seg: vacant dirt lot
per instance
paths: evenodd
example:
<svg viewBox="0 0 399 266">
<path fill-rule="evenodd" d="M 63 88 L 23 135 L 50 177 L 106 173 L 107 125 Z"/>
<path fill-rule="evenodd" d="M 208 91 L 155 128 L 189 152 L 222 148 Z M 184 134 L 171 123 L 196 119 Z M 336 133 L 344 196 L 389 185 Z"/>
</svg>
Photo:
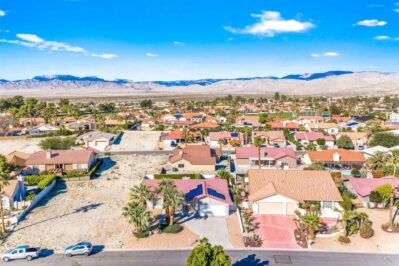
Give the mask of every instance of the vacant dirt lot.
<svg viewBox="0 0 399 266">
<path fill-rule="evenodd" d="M 111 147 L 111 151 L 145 151 L 158 150 L 157 146 L 158 142 L 161 132 L 157 131 L 124 131 L 122 136 L 120 140 L 115 142 Z"/>
<path fill-rule="evenodd" d="M 58 183 L 57 188 L 43 201 L 41 206 L 33 210 L 16 228 L 6 241 L 5 247 L 11 247 L 22 244 L 27 244 L 60 251 L 66 246 L 79 241 L 89 241 L 96 245 L 103 245 L 107 248 L 120 248 L 125 237 L 129 232 L 129 226 L 126 219 L 121 215 L 122 209 L 128 198 L 129 189 L 134 185 L 140 182 L 146 174 L 158 172 L 166 160 L 165 156 L 137 155 L 115 157 L 106 160 L 102 168 L 102 175 L 96 179 L 89 181 L 65 183 Z"/>
<path fill-rule="evenodd" d="M 10 153 L 14 151 L 19 151 L 27 153 L 32 153 L 41 150 L 39 146 L 38 145 L 43 138 L 17 138 L 15 139 L 11 139 L 3 140 L 5 139 L 0 139 L 0 154 L 4 155 L 8 155 Z"/>
<path fill-rule="evenodd" d="M 388 210 L 372 209 L 361 209 L 358 211 L 364 211 L 369 215 L 369 219 L 373 222 L 373 228 L 375 232 L 374 236 L 369 239 L 364 239 L 357 235 L 350 237 L 351 243 L 347 244 L 341 244 L 338 240 L 338 236 L 333 237 L 329 238 L 317 238 L 316 242 L 313 246 L 314 249 L 324 250 L 347 251 L 352 251 L 395 252 L 399 250 L 399 233 L 389 233 L 385 232 L 381 229 L 381 225 L 387 222 L 389 216 Z"/>
</svg>

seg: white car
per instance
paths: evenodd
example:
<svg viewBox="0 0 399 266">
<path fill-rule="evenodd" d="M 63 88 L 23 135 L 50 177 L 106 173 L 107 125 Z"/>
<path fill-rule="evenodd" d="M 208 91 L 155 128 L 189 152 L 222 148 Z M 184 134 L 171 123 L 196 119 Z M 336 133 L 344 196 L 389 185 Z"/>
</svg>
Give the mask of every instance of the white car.
<svg viewBox="0 0 399 266">
<path fill-rule="evenodd" d="M 92 252 L 93 247 L 91 243 L 87 242 L 81 242 L 71 246 L 65 248 L 65 255 L 69 257 L 76 255 L 84 255 L 89 256 Z"/>
<path fill-rule="evenodd" d="M 17 248 L 11 250 L 7 250 L 3 255 L 2 253 L 1 259 L 5 262 L 7 262 L 11 260 L 22 259 L 26 259 L 29 261 L 33 259 L 38 258 L 40 255 L 40 249 L 38 248 L 30 247 L 26 245 L 22 245 L 22 246 L 15 247 Z"/>
</svg>

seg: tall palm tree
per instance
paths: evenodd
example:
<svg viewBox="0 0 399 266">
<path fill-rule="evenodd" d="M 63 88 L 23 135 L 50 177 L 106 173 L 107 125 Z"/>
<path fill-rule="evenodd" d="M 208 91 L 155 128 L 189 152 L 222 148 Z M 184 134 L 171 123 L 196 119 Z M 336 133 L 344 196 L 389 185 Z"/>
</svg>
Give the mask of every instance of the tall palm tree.
<svg viewBox="0 0 399 266">
<path fill-rule="evenodd" d="M 153 220 L 153 216 L 152 212 L 148 210 L 145 206 L 141 204 L 137 204 L 137 202 L 129 202 L 123 209 L 123 215 L 128 218 L 129 223 L 133 224 L 135 227 L 135 232 L 140 233 L 147 230 Z"/>
<path fill-rule="evenodd" d="M 247 127 L 244 127 L 242 131 L 243 131 L 245 143 L 243 144 L 248 144 L 250 141 L 250 137 L 252 133 L 252 129 L 251 128 L 246 126 Z"/>
<path fill-rule="evenodd" d="M 258 165 L 260 171 L 261 168 L 261 148 L 264 143 L 265 143 L 265 139 L 259 136 L 257 137 L 255 137 L 253 141 L 254 147 L 255 145 L 258 149 Z"/>
<path fill-rule="evenodd" d="M 173 182 L 165 179 L 161 181 L 158 186 L 158 190 L 163 196 L 163 208 L 165 209 L 166 223 L 169 224 L 170 220 L 170 215 L 169 202 L 167 199 L 168 191 L 172 190 L 175 186 Z"/>
<path fill-rule="evenodd" d="M 187 144 L 187 143 L 190 138 L 190 134 L 188 130 L 186 129 L 185 128 L 182 132 L 182 137 L 184 140 L 185 144 Z"/>
<path fill-rule="evenodd" d="M 220 147 L 221 152 L 222 151 L 222 147 L 224 143 L 224 139 L 220 139 L 219 138 L 218 143 Z"/>
<path fill-rule="evenodd" d="M 130 189 L 130 200 L 134 202 L 142 204 L 143 206 L 147 206 L 147 201 L 151 201 L 157 198 L 156 197 L 155 193 L 149 188 L 151 187 L 144 185 L 146 184 L 140 183 L 142 184 L 136 185 Z"/>
<path fill-rule="evenodd" d="M 184 200 L 183 194 L 174 187 L 172 189 L 168 190 L 167 191 L 165 196 L 164 197 L 167 202 L 167 203 L 169 210 L 170 217 L 169 221 L 169 225 L 173 225 L 174 223 L 174 215 L 176 212 L 177 211 L 181 210 L 182 206 L 183 206 Z"/>
<path fill-rule="evenodd" d="M 2 155 L 0 155 L 0 207 L 1 215 L 1 233 L 3 234 L 6 232 L 5 231 L 4 210 L 2 202 L 2 194 L 1 192 L 5 186 L 9 184 L 9 182 L 8 182 L 10 178 L 11 167 L 7 162 L 6 158 Z"/>
<path fill-rule="evenodd" d="M 387 160 L 387 154 L 379 151 L 372 156 L 367 159 L 367 166 L 373 170 L 379 170 L 383 169 L 386 164 Z"/>
<path fill-rule="evenodd" d="M 396 176 L 397 172 L 397 169 L 399 165 L 399 150 L 394 150 L 390 153 L 392 154 L 388 157 L 387 164 L 393 167 L 393 176 Z"/>
</svg>

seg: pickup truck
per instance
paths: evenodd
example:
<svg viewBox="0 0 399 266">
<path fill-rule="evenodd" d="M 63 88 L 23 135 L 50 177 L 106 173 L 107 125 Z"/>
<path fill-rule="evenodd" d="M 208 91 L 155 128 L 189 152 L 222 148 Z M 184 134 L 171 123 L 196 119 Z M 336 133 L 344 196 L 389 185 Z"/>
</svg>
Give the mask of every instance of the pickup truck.
<svg viewBox="0 0 399 266">
<path fill-rule="evenodd" d="M 35 258 L 38 258 L 40 254 L 40 248 L 30 247 L 26 245 L 22 245 L 24 246 L 19 246 L 14 249 L 10 250 L 8 250 L 3 254 L 1 255 L 1 259 L 5 262 L 7 262 L 11 260 L 21 259 L 25 259 L 29 261 Z"/>
</svg>

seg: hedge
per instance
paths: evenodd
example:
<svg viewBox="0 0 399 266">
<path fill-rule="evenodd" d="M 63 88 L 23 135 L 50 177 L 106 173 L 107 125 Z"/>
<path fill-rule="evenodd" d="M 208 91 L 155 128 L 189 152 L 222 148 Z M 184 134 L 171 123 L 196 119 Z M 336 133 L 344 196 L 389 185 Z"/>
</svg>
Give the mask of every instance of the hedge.
<svg viewBox="0 0 399 266">
<path fill-rule="evenodd" d="M 189 177 L 191 179 L 201 179 L 201 175 L 199 174 L 154 174 L 154 179 L 182 179 L 184 177 Z"/>
<path fill-rule="evenodd" d="M 150 236 L 150 232 L 148 231 L 144 231 L 140 233 L 138 233 L 133 231 L 133 235 L 137 238 L 146 238 Z"/>
<path fill-rule="evenodd" d="M 163 231 L 165 233 L 171 233 L 173 234 L 178 233 L 182 230 L 182 226 L 181 226 L 178 224 L 173 224 L 175 225 L 170 225 L 164 228 Z"/>
<path fill-rule="evenodd" d="M 28 176 L 24 177 L 24 181 L 26 182 L 28 186 L 34 186 L 38 185 L 38 183 L 46 176 L 35 175 L 31 175 L 33 176 Z"/>
<path fill-rule="evenodd" d="M 38 183 L 38 189 L 42 190 L 52 183 L 53 181 L 56 177 L 55 175 L 47 175 L 49 176 L 44 176 L 42 180 Z"/>
</svg>

